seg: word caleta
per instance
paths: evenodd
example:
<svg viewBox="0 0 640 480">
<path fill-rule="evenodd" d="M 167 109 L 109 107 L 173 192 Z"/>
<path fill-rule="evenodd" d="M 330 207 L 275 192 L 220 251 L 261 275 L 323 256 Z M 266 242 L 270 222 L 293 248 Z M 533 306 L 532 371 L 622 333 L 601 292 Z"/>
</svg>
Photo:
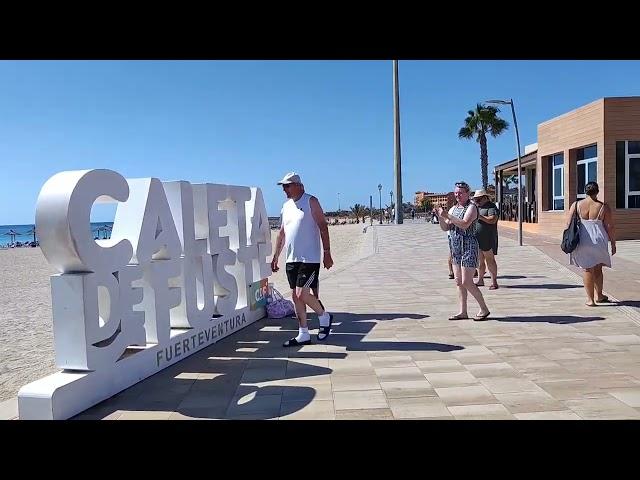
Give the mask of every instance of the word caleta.
<svg viewBox="0 0 640 480">
<path fill-rule="evenodd" d="M 36 210 L 36 229 L 42 251 L 49 262 L 59 273 L 51 277 L 51 285 L 56 363 L 58 367 L 71 370 L 100 370 L 120 360 L 128 347 L 146 347 L 150 344 L 169 345 L 174 333 L 191 329 L 198 331 L 209 327 L 212 317 L 232 315 L 256 301 L 250 286 L 271 274 L 267 258 L 272 252 L 268 219 L 261 190 L 253 187 L 212 184 L 191 184 L 185 181 L 162 182 L 156 178 L 126 179 L 115 171 L 103 169 L 60 172 L 45 182 L 38 199 Z M 94 203 L 117 203 L 111 239 L 94 240 L 89 220 Z"/>
</svg>

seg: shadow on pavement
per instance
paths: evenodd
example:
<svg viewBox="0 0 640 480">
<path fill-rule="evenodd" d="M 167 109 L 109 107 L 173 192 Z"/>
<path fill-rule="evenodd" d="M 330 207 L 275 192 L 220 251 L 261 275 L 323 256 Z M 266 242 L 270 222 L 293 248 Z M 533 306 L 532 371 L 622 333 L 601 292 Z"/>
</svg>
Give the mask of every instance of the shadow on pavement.
<svg viewBox="0 0 640 480">
<path fill-rule="evenodd" d="M 499 275 L 498 274 L 497 279 L 514 279 L 535 278 L 545 278 L 544 276 L 540 275 L 533 275 L 529 276 L 523 275 Z M 490 278 L 489 276 L 485 274 L 485 278 Z"/>
<path fill-rule="evenodd" d="M 525 285 L 505 285 L 500 288 L 506 288 L 529 289 L 550 289 L 554 290 L 559 289 L 564 289 L 583 288 L 583 285 L 559 284 L 535 284 L 529 285 L 523 284 Z"/>
<path fill-rule="evenodd" d="M 102 419 L 120 411 L 133 412 L 171 412 L 175 418 L 220 419 L 270 419 L 292 414 L 306 407 L 318 394 L 311 381 L 307 386 L 304 379 L 331 374 L 333 369 L 316 364 L 331 359 L 345 359 L 348 351 L 447 351 L 462 350 L 463 346 L 426 342 L 386 341 L 366 341 L 366 335 L 376 326 L 376 321 L 429 318 L 427 315 L 403 313 L 361 314 L 338 312 L 334 314 L 334 328 L 326 342 L 318 342 L 314 333 L 312 346 L 285 348 L 282 343 L 297 333 L 297 320 L 293 318 L 277 319 L 263 319 L 207 348 L 192 355 L 74 417 L 74 419 Z M 317 317 L 310 314 L 309 325 L 311 330 L 317 327 Z M 329 351 L 323 346 L 344 347 L 344 351 Z"/>
<path fill-rule="evenodd" d="M 609 303 L 598 304 L 598 306 L 605 306 L 609 305 L 614 306 L 627 306 L 635 308 L 640 308 L 640 301 L 636 301 L 624 300 L 625 301 L 613 302 L 613 301 Z"/>
<path fill-rule="evenodd" d="M 598 317 L 594 316 L 590 317 L 583 317 L 571 315 L 552 315 L 550 316 L 522 316 L 500 317 L 489 317 L 486 321 L 495 320 L 493 321 L 510 322 L 544 322 L 554 324 L 562 324 L 581 323 L 604 320 L 604 317 Z"/>
</svg>

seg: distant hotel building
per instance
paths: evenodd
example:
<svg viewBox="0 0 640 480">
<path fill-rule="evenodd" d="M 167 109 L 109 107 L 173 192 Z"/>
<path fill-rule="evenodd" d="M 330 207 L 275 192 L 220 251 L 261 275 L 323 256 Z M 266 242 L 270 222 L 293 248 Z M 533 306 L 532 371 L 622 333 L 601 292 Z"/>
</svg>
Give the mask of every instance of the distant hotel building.
<svg viewBox="0 0 640 480">
<path fill-rule="evenodd" d="M 418 209 L 421 205 L 424 198 L 430 201 L 433 208 L 442 207 L 448 209 L 453 206 L 455 202 L 455 198 L 453 192 L 443 193 L 434 193 L 419 191 L 415 193 L 414 200 L 414 204 Z"/>
</svg>

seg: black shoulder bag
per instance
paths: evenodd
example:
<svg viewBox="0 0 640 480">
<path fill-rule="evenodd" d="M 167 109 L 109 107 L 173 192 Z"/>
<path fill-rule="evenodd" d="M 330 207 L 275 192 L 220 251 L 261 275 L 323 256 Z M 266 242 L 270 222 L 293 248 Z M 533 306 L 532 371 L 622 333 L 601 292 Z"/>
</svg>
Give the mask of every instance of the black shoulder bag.
<svg viewBox="0 0 640 480">
<path fill-rule="evenodd" d="M 575 210 L 568 228 L 564 230 L 563 235 L 561 246 L 562 251 L 568 254 L 575 250 L 579 243 L 579 229 L 581 221 L 578 212 L 578 203 L 576 203 Z"/>
</svg>

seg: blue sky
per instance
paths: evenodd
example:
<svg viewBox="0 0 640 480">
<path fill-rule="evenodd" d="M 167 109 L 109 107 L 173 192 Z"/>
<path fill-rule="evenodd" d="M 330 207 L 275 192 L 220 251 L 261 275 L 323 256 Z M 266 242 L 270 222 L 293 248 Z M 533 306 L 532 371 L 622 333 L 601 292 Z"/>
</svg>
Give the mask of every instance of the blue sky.
<svg viewBox="0 0 640 480">
<path fill-rule="evenodd" d="M 278 215 L 284 196 L 276 181 L 292 169 L 301 174 L 308 192 L 317 196 L 326 211 L 337 209 L 338 192 L 342 209 L 357 203 L 368 204 L 370 194 L 378 204 L 377 184 L 383 184 L 383 203 L 388 203 L 393 181 L 392 61 L 0 61 L 0 159 L 3 163 L 0 196 L 0 224 L 33 223 L 38 192 L 46 180 L 58 171 L 108 167 L 129 178 L 142 177 L 257 186 L 262 187 L 269 215 Z M 415 190 L 447 191 L 455 180 L 466 179 L 474 188 L 480 185 L 479 148 L 477 142 L 456 137 L 468 110 L 484 98 L 515 98 L 522 146 L 536 141 L 537 124 L 602 97 L 639 95 L 640 61 L 400 61 L 400 95 L 404 201 L 412 201 Z M 490 168 L 516 156 L 513 126 L 503 136 L 488 141 Z M 110 220 L 111 210 L 94 207 L 94 220 Z M 501 115 L 512 124 L 508 106 Z"/>
</svg>

